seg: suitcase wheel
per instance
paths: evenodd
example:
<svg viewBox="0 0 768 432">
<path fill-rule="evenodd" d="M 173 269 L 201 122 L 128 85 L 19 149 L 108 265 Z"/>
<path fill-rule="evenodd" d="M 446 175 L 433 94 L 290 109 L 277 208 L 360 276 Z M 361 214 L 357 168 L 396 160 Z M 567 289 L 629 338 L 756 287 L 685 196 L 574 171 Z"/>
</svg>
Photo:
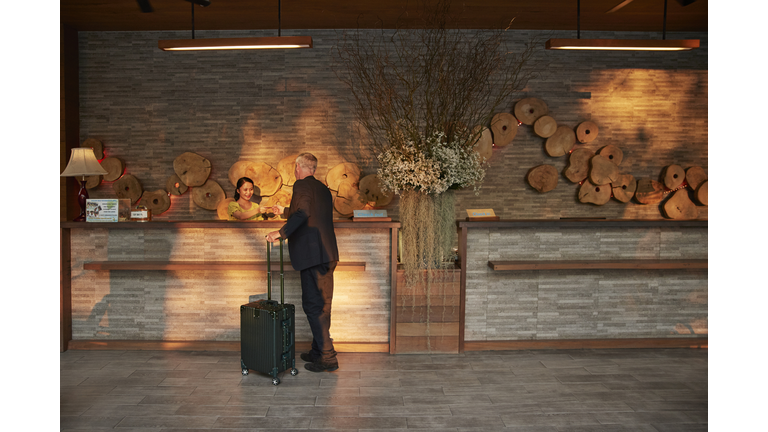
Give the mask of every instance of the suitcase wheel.
<svg viewBox="0 0 768 432">
<path fill-rule="evenodd" d="M 272 384 L 276 386 L 279 384 L 280 384 L 280 379 L 276 377 L 272 378 Z"/>
<path fill-rule="evenodd" d="M 292 376 L 296 376 L 297 375 L 299 371 L 295 368 L 292 368 L 290 372 L 290 373 Z"/>
<path fill-rule="evenodd" d="M 243 376 L 247 376 L 249 373 L 248 369 L 247 368 L 243 368 L 242 370 L 242 374 Z"/>
</svg>

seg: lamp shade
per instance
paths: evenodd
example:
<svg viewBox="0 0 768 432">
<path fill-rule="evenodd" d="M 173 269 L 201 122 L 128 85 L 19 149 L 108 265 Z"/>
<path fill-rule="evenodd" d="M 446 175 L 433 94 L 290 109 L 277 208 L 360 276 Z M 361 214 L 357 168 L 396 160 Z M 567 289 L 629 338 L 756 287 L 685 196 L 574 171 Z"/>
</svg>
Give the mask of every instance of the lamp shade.
<svg viewBox="0 0 768 432">
<path fill-rule="evenodd" d="M 234 50 L 257 49 L 282 49 L 313 48 L 312 38 L 308 36 L 286 36 L 284 37 L 260 37 L 238 38 L 198 39 L 170 40 L 162 40 L 158 41 L 158 48 L 165 51 L 213 50 Z"/>
<path fill-rule="evenodd" d="M 108 172 L 102 168 L 100 164 L 96 158 L 92 148 L 86 147 L 80 147 L 76 148 L 73 148 L 70 159 L 67 166 L 60 176 L 69 177 L 100 175 L 108 174 Z"/>
</svg>

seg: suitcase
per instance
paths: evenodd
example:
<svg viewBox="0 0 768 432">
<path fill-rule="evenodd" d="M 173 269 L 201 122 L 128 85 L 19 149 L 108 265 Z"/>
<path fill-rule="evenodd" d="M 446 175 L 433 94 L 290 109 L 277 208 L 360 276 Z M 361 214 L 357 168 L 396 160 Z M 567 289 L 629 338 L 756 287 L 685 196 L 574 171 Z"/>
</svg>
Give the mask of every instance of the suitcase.
<svg viewBox="0 0 768 432">
<path fill-rule="evenodd" d="M 240 307 L 241 319 L 241 366 L 243 376 L 248 375 L 249 369 L 271 375 L 273 385 L 278 385 L 280 381 L 278 374 L 289 369 L 292 376 L 298 375 L 298 371 L 295 367 L 295 305 L 284 303 L 283 239 L 280 239 L 280 291 L 281 299 L 280 303 L 271 299 L 272 272 L 270 259 L 272 244 L 267 241 L 267 269 L 268 299 L 245 304 Z"/>
</svg>

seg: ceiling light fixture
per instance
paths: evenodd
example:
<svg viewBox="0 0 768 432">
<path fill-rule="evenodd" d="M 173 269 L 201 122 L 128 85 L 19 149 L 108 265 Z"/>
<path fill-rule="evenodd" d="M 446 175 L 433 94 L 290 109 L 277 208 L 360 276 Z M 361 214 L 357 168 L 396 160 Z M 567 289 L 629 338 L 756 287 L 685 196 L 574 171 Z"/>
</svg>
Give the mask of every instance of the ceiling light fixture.
<svg viewBox="0 0 768 432">
<path fill-rule="evenodd" d="M 295 36 L 281 37 L 281 1 L 278 0 L 278 37 L 254 37 L 232 38 L 200 39 L 195 39 L 194 34 L 194 5 L 195 3 L 205 6 L 211 1 L 203 0 L 186 0 L 192 2 L 192 39 L 172 40 L 162 40 L 158 41 L 158 48 L 165 51 L 219 50 L 242 50 L 265 49 L 290 49 L 313 48 L 312 38 L 309 36 Z"/>
<path fill-rule="evenodd" d="M 667 0 L 664 1 L 664 9 L 663 32 L 661 40 L 627 39 L 580 39 L 580 0 L 577 0 L 577 39 L 550 39 L 546 41 L 545 48 L 548 50 L 622 50 L 645 51 L 684 51 L 699 48 L 701 40 L 695 39 L 671 40 L 666 40 L 666 30 Z M 629 2 L 624 2 L 619 5 L 620 7 Z"/>
</svg>

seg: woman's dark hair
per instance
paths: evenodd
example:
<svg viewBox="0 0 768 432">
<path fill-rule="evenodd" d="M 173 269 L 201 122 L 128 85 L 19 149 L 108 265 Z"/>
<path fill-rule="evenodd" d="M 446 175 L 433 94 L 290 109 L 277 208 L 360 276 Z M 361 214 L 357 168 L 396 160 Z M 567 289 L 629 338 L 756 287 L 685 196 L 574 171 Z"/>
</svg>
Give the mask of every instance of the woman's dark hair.
<svg viewBox="0 0 768 432">
<path fill-rule="evenodd" d="M 255 186 L 254 181 L 247 177 L 241 177 L 237 182 L 235 191 L 234 196 L 235 201 L 238 201 L 240 197 L 239 192 L 240 187 L 244 184 L 246 183 L 250 183 Z"/>
</svg>

